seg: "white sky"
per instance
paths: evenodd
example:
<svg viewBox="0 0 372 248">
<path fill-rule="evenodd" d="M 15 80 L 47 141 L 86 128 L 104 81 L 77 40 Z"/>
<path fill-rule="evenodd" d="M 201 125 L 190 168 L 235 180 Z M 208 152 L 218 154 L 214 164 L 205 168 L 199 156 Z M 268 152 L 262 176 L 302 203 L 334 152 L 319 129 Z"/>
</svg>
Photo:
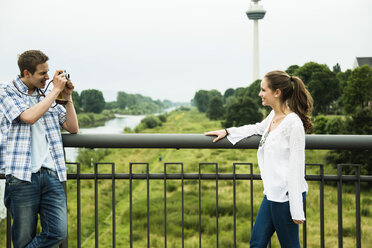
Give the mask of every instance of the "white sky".
<svg viewBox="0 0 372 248">
<path fill-rule="evenodd" d="M 130 93 L 139 93 L 157 99 L 168 99 L 174 101 L 188 101 L 192 99 L 196 91 L 202 89 L 217 89 L 223 93 L 227 88 L 246 87 L 252 82 L 253 22 L 248 20 L 245 11 L 249 9 L 250 0 L 62 0 L 0 0 L 0 82 L 12 81 L 18 74 L 17 55 L 28 49 L 40 49 L 49 56 L 50 77 L 56 69 L 65 69 L 69 72 L 77 90 L 93 88 L 102 90 L 107 101 L 115 100 L 117 90 Z M 310 61 L 326 64 L 331 68 L 338 62 L 343 70 L 352 68 L 355 57 L 372 56 L 372 0 L 262 0 L 261 3 L 267 12 L 265 18 L 259 22 L 260 36 L 260 73 L 261 77 L 268 71 L 278 69 L 284 70 L 292 64 L 302 65 Z"/>
</svg>

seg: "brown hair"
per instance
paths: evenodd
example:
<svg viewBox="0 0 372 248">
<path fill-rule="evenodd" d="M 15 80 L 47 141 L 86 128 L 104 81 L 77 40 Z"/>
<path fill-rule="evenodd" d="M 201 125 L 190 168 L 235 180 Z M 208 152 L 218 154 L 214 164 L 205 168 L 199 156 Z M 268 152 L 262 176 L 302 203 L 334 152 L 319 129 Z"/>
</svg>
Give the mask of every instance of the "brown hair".
<svg viewBox="0 0 372 248">
<path fill-rule="evenodd" d="M 28 70 L 31 74 L 34 74 L 36 70 L 37 65 L 42 64 L 48 61 L 49 58 L 42 52 L 38 50 L 29 50 L 22 53 L 22 54 L 18 56 L 18 66 L 20 70 L 20 76 L 24 78 L 24 70 Z"/>
<path fill-rule="evenodd" d="M 265 75 L 269 82 L 268 87 L 274 91 L 280 89 L 282 93 L 281 98 L 282 102 L 287 102 L 290 109 L 294 112 L 299 116 L 303 123 L 304 128 L 307 133 L 311 132 L 313 125 L 309 116 L 313 109 L 313 99 L 311 95 L 300 78 L 295 76 L 289 76 L 286 72 L 282 71 L 272 71 Z"/>
</svg>

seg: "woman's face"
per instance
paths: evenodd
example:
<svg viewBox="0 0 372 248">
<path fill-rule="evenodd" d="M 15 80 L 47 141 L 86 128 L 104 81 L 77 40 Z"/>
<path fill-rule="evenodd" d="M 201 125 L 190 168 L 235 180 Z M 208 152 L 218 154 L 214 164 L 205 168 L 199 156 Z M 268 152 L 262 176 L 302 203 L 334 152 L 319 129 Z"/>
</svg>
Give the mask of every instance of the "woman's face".
<svg viewBox="0 0 372 248">
<path fill-rule="evenodd" d="M 261 82 L 260 90 L 259 95 L 261 97 L 263 106 L 272 106 L 274 102 L 278 101 L 278 98 L 275 96 L 275 92 L 271 89 L 270 90 L 267 78 L 264 78 Z"/>
</svg>

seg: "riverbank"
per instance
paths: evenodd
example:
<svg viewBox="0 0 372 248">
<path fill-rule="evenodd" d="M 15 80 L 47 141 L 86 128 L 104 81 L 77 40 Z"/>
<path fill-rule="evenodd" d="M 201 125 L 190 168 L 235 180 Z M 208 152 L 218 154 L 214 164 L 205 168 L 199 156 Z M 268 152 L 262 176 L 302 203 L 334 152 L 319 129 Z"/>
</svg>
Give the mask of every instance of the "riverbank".
<svg viewBox="0 0 372 248">
<path fill-rule="evenodd" d="M 80 128 L 95 127 L 101 126 L 107 121 L 115 118 L 115 116 L 114 112 L 108 110 L 104 110 L 103 112 L 99 114 L 93 113 L 81 113 L 77 114 L 79 125 Z"/>
</svg>

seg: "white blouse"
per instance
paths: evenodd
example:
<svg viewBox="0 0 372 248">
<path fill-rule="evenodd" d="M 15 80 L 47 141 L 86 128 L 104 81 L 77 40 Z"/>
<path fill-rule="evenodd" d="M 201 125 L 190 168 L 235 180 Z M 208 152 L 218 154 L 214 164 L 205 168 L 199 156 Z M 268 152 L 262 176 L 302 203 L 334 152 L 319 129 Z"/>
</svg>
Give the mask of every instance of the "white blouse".
<svg viewBox="0 0 372 248">
<path fill-rule="evenodd" d="M 276 202 L 284 202 L 289 201 L 291 215 L 294 220 L 305 220 L 303 208 L 303 202 L 302 193 L 308 191 L 308 186 L 305 180 L 305 133 L 302 121 L 297 114 L 292 112 L 286 116 L 273 131 L 269 131 L 270 124 L 274 116 L 274 111 L 270 111 L 272 112 L 260 123 L 238 127 L 228 128 L 229 134 L 227 137 L 230 142 L 235 145 L 239 141 L 244 138 L 254 135 L 262 135 L 260 145 L 257 152 L 258 162 L 264 187 L 264 193 L 268 200 Z"/>
</svg>

